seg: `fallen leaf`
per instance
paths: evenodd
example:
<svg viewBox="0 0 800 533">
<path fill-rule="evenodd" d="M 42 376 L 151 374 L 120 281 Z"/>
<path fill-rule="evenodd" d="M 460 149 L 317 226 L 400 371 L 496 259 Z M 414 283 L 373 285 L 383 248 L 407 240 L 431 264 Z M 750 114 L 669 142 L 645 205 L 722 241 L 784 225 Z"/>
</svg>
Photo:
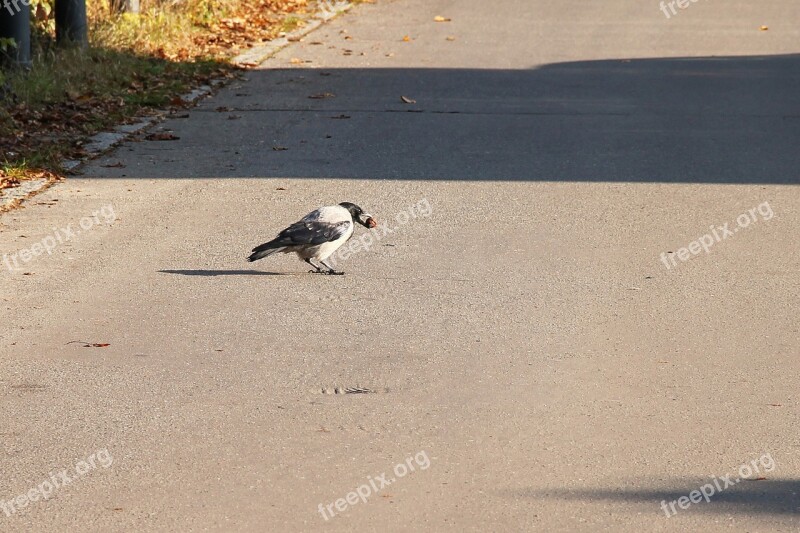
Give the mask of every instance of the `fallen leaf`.
<svg viewBox="0 0 800 533">
<path fill-rule="evenodd" d="M 319 93 L 308 96 L 309 99 L 323 99 L 335 97 L 335 94 L 327 92 L 323 92 L 325 93 Z"/>
<path fill-rule="evenodd" d="M 435 16 L 434 19 L 435 22 L 450 22 L 452 19 L 441 16 Z"/>
<path fill-rule="evenodd" d="M 285 151 L 289 149 L 287 147 L 279 146 L 274 146 L 271 148 L 275 151 Z"/>
<path fill-rule="evenodd" d="M 763 26 L 760 26 L 760 30 L 763 31 L 768 31 L 769 27 L 765 25 L 761 25 Z"/>
<path fill-rule="evenodd" d="M 233 108 L 232 108 L 225 106 L 220 106 L 215 109 L 216 112 L 228 112 L 233 111 Z"/>
<path fill-rule="evenodd" d="M 287 188 L 281 187 L 277 187 L 276 190 L 283 191 L 287 190 Z"/>
<path fill-rule="evenodd" d="M 75 343 L 84 345 L 82 346 L 85 347 L 89 347 L 102 348 L 110 346 L 110 344 L 108 343 L 88 343 L 84 341 L 69 341 L 71 342 L 66 343 L 67 345 Z"/>
<path fill-rule="evenodd" d="M 409 35 L 405 35 L 402 39 L 403 42 L 410 42 L 411 40 L 410 36 Z"/>
<path fill-rule="evenodd" d="M 115 162 L 117 163 L 112 163 L 101 165 L 102 167 L 109 168 L 122 168 L 126 166 L 121 162 Z"/>
<path fill-rule="evenodd" d="M 448 41 L 455 41 L 456 39 L 456 37 L 454 36 L 447 36 L 446 39 Z"/>
<path fill-rule="evenodd" d="M 48 16 L 48 12 L 47 11 L 41 3 L 37 5 L 35 13 L 35 19 L 40 22 L 47 20 Z"/>
<path fill-rule="evenodd" d="M 402 102 L 408 104 L 413 104 L 417 103 L 416 100 L 409 98 L 405 96 L 402 96 L 400 97 Z"/>
<path fill-rule="evenodd" d="M 146 136 L 146 140 L 155 141 L 162 141 L 177 140 L 181 138 L 169 132 L 158 132 L 156 133 L 152 133 Z"/>
</svg>

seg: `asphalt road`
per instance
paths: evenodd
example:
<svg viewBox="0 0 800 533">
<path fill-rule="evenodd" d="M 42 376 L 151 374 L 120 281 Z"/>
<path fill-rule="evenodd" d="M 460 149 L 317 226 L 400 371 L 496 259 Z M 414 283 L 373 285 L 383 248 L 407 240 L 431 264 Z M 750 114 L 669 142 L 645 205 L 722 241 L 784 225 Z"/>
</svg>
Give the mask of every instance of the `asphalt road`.
<svg viewBox="0 0 800 533">
<path fill-rule="evenodd" d="M 161 124 L 180 140 L 129 142 L 0 220 L 2 324 L 0 344 L 0 531 L 797 531 L 800 527 L 800 427 L 798 420 L 800 165 L 800 8 L 788 0 L 696 2 L 666 18 L 656 1 L 381 1 L 362 5 L 287 48 L 189 113 Z M 248 265 L 249 250 L 318 205 L 355 201 L 386 224 L 369 247 L 340 262 L 343 277 L 313 276 L 295 259 L 284 255 Z"/>
</svg>

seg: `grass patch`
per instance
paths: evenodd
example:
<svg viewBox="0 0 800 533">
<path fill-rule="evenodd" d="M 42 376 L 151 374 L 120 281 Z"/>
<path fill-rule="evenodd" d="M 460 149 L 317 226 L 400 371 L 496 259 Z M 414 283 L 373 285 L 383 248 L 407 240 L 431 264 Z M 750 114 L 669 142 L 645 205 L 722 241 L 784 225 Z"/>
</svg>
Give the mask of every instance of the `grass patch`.
<svg viewBox="0 0 800 533">
<path fill-rule="evenodd" d="M 290 16 L 285 19 L 281 25 L 281 31 L 287 33 L 292 31 L 303 25 L 303 21 L 298 17 Z"/>
<path fill-rule="evenodd" d="M 93 133 L 167 106 L 178 96 L 189 91 L 191 87 L 215 77 L 230 75 L 232 68 L 228 63 L 212 60 L 196 60 L 192 62 L 179 62 L 104 48 L 91 48 L 87 50 L 65 50 L 38 56 L 29 72 L 17 71 L 9 73 L 6 82 L 14 99 L 2 109 L 0 116 L 0 136 L 6 169 L 19 165 L 59 170 L 60 161 L 66 158 L 79 158 L 83 156 L 80 140 Z"/>
<path fill-rule="evenodd" d="M 234 76 L 234 67 L 229 60 L 244 49 L 300 26 L 309 7 L 308 0 L 144 0 L 140 14 L 112 14 L 106 1 L 88 0 L 90 47 L 85 50 L 55 47 L 51 0 L 33 0 L 34 17 L 32 41 L 33 65 L 29 71 L 9 70 L 0 73 L 0 176 L 12 177 L 6 184 L 40 168 L 59 171 L 61 160 L 79 158 L 83 155 L 82 142 L 89 135 L 178 102 L 177 97 L 214 78 Z"/>
</svg>

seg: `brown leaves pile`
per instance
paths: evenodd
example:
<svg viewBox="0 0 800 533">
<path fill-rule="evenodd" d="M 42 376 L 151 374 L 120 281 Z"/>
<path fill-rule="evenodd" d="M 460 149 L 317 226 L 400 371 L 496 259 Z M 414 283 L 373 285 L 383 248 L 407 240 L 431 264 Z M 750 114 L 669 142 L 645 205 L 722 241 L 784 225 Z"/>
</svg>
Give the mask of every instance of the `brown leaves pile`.
<svg viewBox="0 0 800 533">
<path fill-rule="evenodd" d="M 217 57 L 234 55 L 243 49 L 251 47 L 255 44 L 273 39 L 279 34 L 281 24 L 286 15 L 302 15 L 308 12 L 308 0 L 251 0 L 238 3 L 234 13 L 225 18 L 211 22 L 204 26 L 204 31 L 193 39 L 197 49 L 189 52 L 195 55 Z"/>
<path fill-rule="evenodd" d="M 19 178 L 15 177 L 3 176 L 2 174 L 2 170 L 0 170 L 0 190 L 9 188 L 13 188 L 19 186 L 20 182 Z"/>
<path fill-rule="evenodd" d="M 23 175 L 16 173 L 12 176 L 2 169 L 0 169 L 0 190 L 4 189 L 13 188 L 20 186 L 21 182 L 27 180 L 31 180 L 44 179 L 51 182 L 57 181 L 62 178 L 58 175 L 49 171 L 41 169 L 33 169 L 29 170 Z"/>
</svg>

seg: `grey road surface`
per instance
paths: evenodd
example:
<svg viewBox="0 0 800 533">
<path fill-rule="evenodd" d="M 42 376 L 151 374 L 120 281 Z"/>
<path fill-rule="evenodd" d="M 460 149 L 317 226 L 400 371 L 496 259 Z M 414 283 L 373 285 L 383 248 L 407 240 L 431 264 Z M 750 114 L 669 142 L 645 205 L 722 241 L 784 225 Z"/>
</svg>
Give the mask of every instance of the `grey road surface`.
<svg viewBox="0 0 800 533">
<path fill-rule="evenodd" d="M 563 1 L 383 0 L 359 6 L 285 49 L 188 113 L 160 124 L 180 140 L 128 142 L 0 221 L 0 321 L 0 531 L 796 531 L 800 530 L 799 312 L 800 264 L 800 8 L 790 0 L 691 2 L 667 17 L 655 0 Z M 345 201 L 359 203 L 384 223 L 339 263 L 343 277 L 315 276 L 289 255 L 246 264 L 248 251 L 315 207 Z"/>
</svg>

